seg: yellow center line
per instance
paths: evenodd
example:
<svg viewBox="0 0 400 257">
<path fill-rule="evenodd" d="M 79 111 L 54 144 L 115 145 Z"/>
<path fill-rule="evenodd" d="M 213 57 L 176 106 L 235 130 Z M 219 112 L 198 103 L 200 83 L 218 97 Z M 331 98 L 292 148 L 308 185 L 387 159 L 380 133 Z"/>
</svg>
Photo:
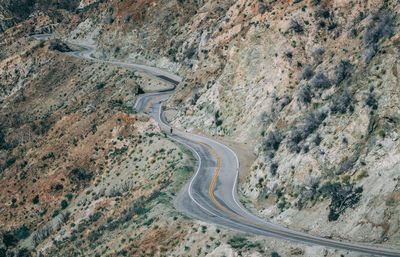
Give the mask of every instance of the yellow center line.
<svg viewBox="0 0 400 257">
<path fill-rule="evenodd" d="M 262 225 L 243 218 L 225 209 L 215 198 L 213 192 L 214 185 L 219 174 L 221 169 L 221 160 L 219 156 L 214 149 L 205 144 L 193 139 L 187 137 L 182 135 L 180 136 L 186 139 L 199 144 L 211 150 L 216 157 L 218 161 L 218 166 L 217 171 L 210 185 L 209 189 L 209 193 L 211 198 L 216 205 L 225 212 L 236 218 L 241 220 L 245 222 L 277 233 L 282 234 L 300 239 L 305 239 L 311 241 L 318 242 L 333 246 L 337 246 L 346 247 L 350 249 L 353 249 L 365 251 L 382 254 L 389 254 L 393 255 L 400 256 L 400 253 L 393 253 L 384 251 L 365 248 L 361 247 L 353 246 L 332 242 L 327 241 L 316 238 L 312 238 L 300 235 L 295 234 L 290 232 L 283 231 Z"/>
<path fill-rule="evenodd" d="M 179 136 L 188 140 L 199 144 L 209 149 L 216 157 L 218 161 L 218 167 L 215 175 L 213 178 L 209 188 L 209 193 L 212 200 L 220 209 L 234 217 L 246 223 L 254 225 L 258 227 L 263 228 L 275 233 L 292 237 L 305 240 L 322 243 L 328 245 L 334 246 L 345 247 L 351 249 L 364 251 L 372 253 L 383 254 L 389 254 L 391 255 L 400 256 L 399 253 L 386 252 L 386 251 L 371 249 L 355 246 L 348 245 L 334 242 L 326 241 L 321 239 L 304 236 L 293 233 L 280 230 L 263 225 L 245 219 L 234 213 L 233 213 L 226 209 L 216 200 L 213 192 L 214 186 L 221 169 L 221 160 L 219 156 L 216 151 L 207 145 L 203 143 L 193 139 L 187 137 L 180 134 Z M 153 100 L 154 100 L 164 95 L 158 95 L 160 96 L 153 97 L 148 103 L 147 107 L 145 111 L 146 114 Z"/>
<path fill-rule="evenodd" d="M 145 113 L 147 113 L 149 108 L 150 108 L 150 106 L 153 100 L 154 100 L 164 95 L 160 95 L 155 97 L 154 97 L 151 99 L 150 99 L 146 108 Z"/>
</svg>

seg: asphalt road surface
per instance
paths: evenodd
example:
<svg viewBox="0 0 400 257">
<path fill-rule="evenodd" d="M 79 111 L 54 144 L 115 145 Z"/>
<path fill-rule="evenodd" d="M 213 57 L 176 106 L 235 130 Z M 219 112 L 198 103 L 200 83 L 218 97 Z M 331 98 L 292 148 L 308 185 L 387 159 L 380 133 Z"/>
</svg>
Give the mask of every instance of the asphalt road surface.
<svg viewBox="0 0 400 257">
<path fill-rule="evenodd" d="M 162 103 L 167 100 L 174 91 L 170 90 L 162 92 L 142 95 L 138 97 L 135 107 L 137 111 L 147 113 L 153 117 L 170 138 L 180 143 L 192 151 L 198 162 L 197 170 L 190 182 L 182 189 L 175 200 L 177 208 L 196 218 L 245 232 L 310 244 L 325 246 L 344 250 L 360 252 L 366 254 L 381 256 L 400 256 L 400 250 L 386 249 L 317 237 L 280 226 L 269 222 L 256 216 L 244 208 L 240 202 L 237 193 L 237 187 L 239 168 L 239 162 L 235 153 L 228 147 L 214 140 L 174 129 L 171 135 L 170 127 L 166 122 L 163 113 Z M 131 64 L 114 61 L 106 61 L 93 58 L 90 54 L 95 50 L 95 46 L 73 44 L 86 49 L 81 51 L 67 53 L 75 57 L 95 61 L 99 61 L 120 66 L 126 68 L 132 68 L 157 77 L 171 83 L 174 87 L 182 81 L 180 77 L 160 69 L 143 65 Z M 35 39 L 46 40 L 52 35 L 35 35 Z"/>
</svg>

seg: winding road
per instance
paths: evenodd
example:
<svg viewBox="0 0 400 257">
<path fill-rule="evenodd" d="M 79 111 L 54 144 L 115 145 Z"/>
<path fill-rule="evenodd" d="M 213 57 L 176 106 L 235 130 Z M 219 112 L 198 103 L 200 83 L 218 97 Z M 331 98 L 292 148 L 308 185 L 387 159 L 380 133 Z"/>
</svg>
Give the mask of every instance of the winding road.
<svg viewBox="0 0 400 257">
<path fill-rule="evenodd" d="M 240 202 L 237 193 L 237 188 L 239 169 L 238 157 L 230 148 L 212 139 L 174 129 L 173 134 L 168 133 L 170 128 L 165 119 L 162 104 L 174 93 L 174 89 L 167 91 L 138 96 L 135 107 L 136 111 L 147 113 L 157 121 L 161 129 L 168 131 L 167 136 L 185 146 L 192 151 L 198 162 L 197 170 L 190 182 L 181 190 L 175 201 L 177 208 L 196 218 L 245 232 L 310 244 L 313 244 L 345 250 L 360 252 L 366 254 L 382 256 L 400 256 L 400 250 L 386 249 L 339 241 L 314 236 L 286 228 L 266 221 L 256 216 L 244 208 Z M 99 60 L 91 57 L 91 53 L 96 50 L 94 46 L 73 43 L 73 45 L 81 47 L 86 50 L 67 53 L 78 58 L 107 63 L 127 68 L 132 68 L 162 79 L 176 86 L 182 81 L 180 77 L 160 69 L 143 65 L 131 64 L 114 61 Z M 35 35 L 34 38 L 41 40 L 47 40 L 52 35 Z"/>
</svg>

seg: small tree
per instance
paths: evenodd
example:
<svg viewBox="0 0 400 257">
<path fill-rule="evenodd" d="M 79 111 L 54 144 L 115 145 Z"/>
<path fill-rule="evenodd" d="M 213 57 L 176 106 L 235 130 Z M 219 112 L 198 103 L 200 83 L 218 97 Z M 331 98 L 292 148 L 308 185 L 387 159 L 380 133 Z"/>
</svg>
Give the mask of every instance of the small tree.
<svg viewBox="0 0 400 257">
<path fill-rule="evenodd" d="M 32 199 L 32 203 L 34 204 L 38 204 L 39 202 L 39 195 L 37 195 Z"/>
<path fill-rule="evenodd" d="M 66 209 L 68 206 L 68 202 L 66 200 L 62 200 L 61 203 L 61 207 L 62 209 Z"/>
</svg>

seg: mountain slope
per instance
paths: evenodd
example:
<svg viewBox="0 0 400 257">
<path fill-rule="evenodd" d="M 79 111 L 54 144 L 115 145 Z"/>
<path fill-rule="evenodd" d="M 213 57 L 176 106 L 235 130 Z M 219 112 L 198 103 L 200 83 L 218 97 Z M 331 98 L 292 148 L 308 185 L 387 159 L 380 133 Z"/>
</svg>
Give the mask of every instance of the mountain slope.
<svg viewBox="0 0 400 257">
<path fill-rule="evenodd" d="M 128 158 L 129 151 L 121 153 L 123 146 L 118 138 L 136 141 L 153 140 L 144 132 L 129 134 L 131 118 L 140 120 L 140 127 L 151 127 L 151 133 L 159 133 L 152 122 L 129 112 L 137 94 L 143 89 L 153 90 L 165 85 L 142 74 L 106 65 L 78 60 L 48 48 L 50 43 L 41 43 L 25 37 L 27 33 L 52 31 L 60 39 L 99 45 L 94 57 L 146 64 L 170 70 L 185 78 L 167 105 L 167 119 L 176 127 L 216 137 L 256 156 L 255 160 L 244 160 L 251 164 L 242 166 L 239 192 L 247 207 L 269 221 L 320 236 L 398 248 L 399 230 L 398 123 L 400 118 L 398 106 L 399 10 L 398 1 L 343 1 L 339 0 L 267 1 L 152 1 L 148 0 L 98 1 L 72 2 L 70 7 L 59 1 L 39 1 L 24 15 L 11 11 L 9 1 L 1 5 L 0 64 L 0 102 L 1 184 L 2 233 L 24 230 L 23 224 L 31 234 L 42 227 L 61 206 L 62 199 L 75 206 L 64 195 L 72 191 L 74 200 L 91 193 L 88 189 L 104 177 L 99 168 L 114 170 L 118 167 L 105 157 L 121 155 L 121 159 L 150 157 L 136 151 Z M 120 251 L 130 243 L 144 246 L 155 237 L 141 234 L 131 242 L 126 238 L 119 248 L 116 237 L 107 251 Z M 198 247 L 204 249 L 212 242 L 201 233 L 179 230 L 179 240 L 199 240 Z M 90 221 L 91 210 L 84 216 L 81 228 L 108 225 L 105 216 L 97 221 Z M 220 235 L 221 249 L 229 248 L 234 253 L 242 250 L 230 247 L 230 235 Z M 189 245 L 165 246 L 171 254 L 181 255 Z M 274 248 L 261 239 L 265 252 L 280 251 L 282 243 L 274 240 Z M 73 170 L 87 172 L 93 176 L 83 181 L 74 179 Z M 43 245 L 51 244 L 45 251 L 56 253 L 55 246 L 47 239 L 36 247 L 44 251 Z M 95 240 L 94 249 L 87 247 L 81 254 L 95 253 L 100 241 Z M 295 245 L 308 255 L 316 249 Z M 77 242 L 63 243 L 60 252 L 68 249 Z M 220 247 L 213 243 L 210 250 L 200 250 L 200 256 Z M 149 195 L 147 191 L 136 195 L 145 197 L 137 202 L 142 204 Z M 121 198 L 124 204 L 133 204 L 127 194 Z M 65 226 L 75 225 L 78 232 L 79 222 L 73 219 Z M 191 254 L 197 254 L 196 242 L 190 249 Z M 90 238 L 106 238 L 108 233 L 104 233 Z M 162 142 L 154 148 L 161 149 L 166 142 Z M 154 253 L 161 253 L 161 248 L 154 247 Z M 81 231 L 77 235 L 90 239 Z M 138 222 L 141 229 L 148 225 Z M 318 247 L 319 255 L 326 251 Z M 37 194 L 39 203 L 33 203 Z M 189 155 L 181 157 L 190 160 Z"/>
</svg>

